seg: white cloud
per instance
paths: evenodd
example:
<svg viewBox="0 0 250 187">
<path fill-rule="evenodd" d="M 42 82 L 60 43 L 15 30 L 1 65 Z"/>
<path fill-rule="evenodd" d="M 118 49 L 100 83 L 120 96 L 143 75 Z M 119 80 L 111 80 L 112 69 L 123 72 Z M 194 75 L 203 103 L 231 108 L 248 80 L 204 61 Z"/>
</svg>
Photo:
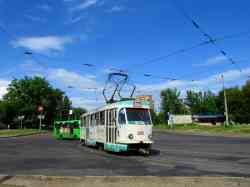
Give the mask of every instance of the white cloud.
<svg viewBox="0 0 250 187">
<path fill-rule="evenodd" d="M 20 65 L 19 70 L 20 71 L 25 72 L 25 75 L 32 76 L 46 77 L 47 72 L 45 67 L 40 64 L 37 63 L 37 62 L 30 59 L 31 60 L 26 60 L 24 63 Z"/>
<path fill-rule="evenodd" d="M 12 47 L 22 47 L 26 48 L 35 52 L 42 53 L 47 53 L 54 50 L 57 51 L 63 51 L 65 45 L 73 42 L 73 40 L 71 37 L 67 37 L 49 36 L 46 36 L 42 37 L 24 37 L 10 43 L 14 46 Z"/>
<path fill-rule="evenodd" d="M 185 90 L 196 88 L 205 90 L 210 89 L 214 91 L 216 91 L 221 88 L 221 82 L 220 84 L 221 79 L 221 75 L 223 74 L 225 82 L 228 83 L 235 81 L 237 81 L 245 78 L 250 75 L 250 67 L 246 68 L 241 72 L 238 70 L 233 69 L 228 71 L 223 72 L 218 74 L 212 75 L 207 78 L 195 81 L 183 80 L 170 81 L 159 84 L 145 85 L 139 85 L 137 86 L 140 90 L 145 91 L 154 92 L 158 92 L 158 93 L 162 90 L 168 88 L 176 88 L 182 91 L 187 91 Z"/>
<path fill-rule="evenodd" d="M 66 3 L 69 3 L 74 1 L 76 0 L 62 0 Z"/>
<path fill-rule="evenodd" d="M 80 107 L 84 108 L 88 110 L 92 110 L 102 106 L 103 104 L 104 106 L 104 104 L 103 100 L 97 100 L 93 98 L 94 99 L 87 99 L 84 97 L 70 97 L 70 101 L 71 100 L 74 107 Z"/>
<path fill-rule="evenodd" d="M 37 22 L 45 22 L 45 18 L 44 20 L 42 17 L 30 15 L 25 15 L 26 18 L 32 21 Z"/>
<path fill-rule="evenodd" d="M 55 81 L 56 85 L 58 83 L 62 86 L 67 87 L 71 86 L 74 93 L 78 95 L 76 96 L 71 96 L 70 98 L 72 102 L 74 107 L 82 107 L 88 109 L 86 110 L 91 110 L 96 108 L 102 106 L 104 100 L 101 96 L 100 92 L 102 88 L 102 87 L 95 79 L 96 77 L 92 75 L 87 74 L 83 76 L 77 73 L 65 70 L 66 69 L 50 69 L 48 75 L 48 79 L 51 81 Z"/>
<path fill-rule="evenodd" d="M 143 95 L 147 94 L 149 95 L 153 95 L 155 102 L 155 106 L 157 110 L 158 111 L 159 111 L 160 105 L 160 91 L 167 88 L 177 88 L 180 92 L 181 90 L 181 97 L 185 97 L 186 96 L 186 92 L 187 90 L 200 91 L 205 91 L 210 90 L 215 93 L 222 89 L 221 75 L 223 74 L 226 86 L 228 85 L 233 86 L 233 82 L 246 79 L 250 74 L 250 67 L 247 68 L 245 68 L 241 73 L 239 70 L 235 70 L 235 69 L 212 75 L 207 78 L 195 81 L 183 80 L 170 81 L 159 84 L 139 85 L 137 85 L 139 92 L 137 95 Z"/>
<path fill-rule="evenodd" d="M 125 10 L 125 7 L 120 5 L 116 5 L 114 6 L 107 11 L 108 12 L 112 13 L 113 12 L 121 12 Z"/>
<path fill-rule="evenodd" d="M 95 91 L 88 88 L 98 88 L 100 87 L 94 78 L 88 75 L 84 76 L 81 75 L 74 72 L 71 72 L 64 69 L 50 69 L 48 75 L 48 79 L 54 81 L 55 81 L 66 87 L 71 86 L 75 89 L 80 90 L 80 91 L 84 90 Z"/>
<path fill-rule="evenodd" d="M 0 99 L 2 99 L 3 95 L 5 95 L 7 92 L 7 88 L 10 82 L 6 80 L 0 80 Z"/>
<path fill-rule="evenodd" d="M 198 64 L 194 64 L 194 66 L 211 66 L 221 64 L 228 63 L 227 58 L 224 56 L 215 56 L 217 57 L 213 57 L 208 59 L 203 63 Z"/>
<path fill-rule="evenodd" d="M 52 7 L 47 4 L 44 4 L 40 5 L 37 7 L 45 11 L 51 11 L 52 9 Z"/>
<path fill-rule="evenodd" d="M 85 0 L 80 3 L 80 4 L 73 8 L 73 10 L 82 10 L 87 9 L 91 7 L 92 7 L 97 4 L 99 0 Z"/>
</svg>

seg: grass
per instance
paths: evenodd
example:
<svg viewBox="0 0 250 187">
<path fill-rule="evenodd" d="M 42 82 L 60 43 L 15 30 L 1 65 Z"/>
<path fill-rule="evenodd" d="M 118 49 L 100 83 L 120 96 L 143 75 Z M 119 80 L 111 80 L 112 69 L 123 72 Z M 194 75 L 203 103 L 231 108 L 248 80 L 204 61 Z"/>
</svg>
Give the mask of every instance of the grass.
<svg viewBox="0 0 250 187">
<path fill-rule="evenodd" d="M 44 131 L 40 131 L 37 129 L 11 129 L 9 130 L 0 130 L 0 137 L 10 137 L 23 135 L 27 135 L 37 133 L 46 132 Z"/>
<path fill-rule="evenodd" d="M 229 127 L 223 126 L 205 126 L 194 124 L 184 124 L 182 125 L 175 125 L 174 128 L 169 127 L 171 126 L 165 125 L 158 125 L 154 126 L 155 129 L 159 129 L 170 132 L 182 133 L 191 134 L 212 135 L 216 135 L 231 136 L 237 136 L 250 137 L 250 125 L 241 125 L 227 126 Z"/>
</svg>

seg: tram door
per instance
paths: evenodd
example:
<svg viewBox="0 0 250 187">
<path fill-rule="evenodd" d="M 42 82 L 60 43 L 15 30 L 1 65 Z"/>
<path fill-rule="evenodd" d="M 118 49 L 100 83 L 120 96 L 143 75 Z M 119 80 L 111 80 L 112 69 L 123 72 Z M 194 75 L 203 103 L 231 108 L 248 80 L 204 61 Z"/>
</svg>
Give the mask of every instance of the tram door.
<svg viewBox="0 0 250 187">
<path fill-rule="evenodd" d="M 86 119 L 86 132 L 85 136 L 86 140 L 89 139 L 89 135 L 90 121 L 90 116 L 87 116 Z"/>
<path fill-rule="evenodd" d="M 116 109 L 110 109 L 112 110 L 107 110 L 106 113 L 106 142 L 109 143 L 116 143 Z"/>
</svg>

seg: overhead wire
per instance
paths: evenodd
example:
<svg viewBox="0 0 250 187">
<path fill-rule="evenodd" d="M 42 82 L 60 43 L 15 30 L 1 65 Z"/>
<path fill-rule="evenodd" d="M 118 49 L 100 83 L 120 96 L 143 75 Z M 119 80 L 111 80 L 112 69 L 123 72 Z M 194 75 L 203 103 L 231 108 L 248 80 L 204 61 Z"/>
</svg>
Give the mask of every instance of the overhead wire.
<svg viewBox="0 0 250 187">
<path fill-rule="evenodd" d="M 209 43 L 216 47 L 216 48 L 219 52 L 222 55 L 232 64 L 236 66 L 236 68 L 238 68 L 240 72 L 242 72 L 241 68 L 238 66 L 237 61 L 235 61 L 231 56 L 230 57 L 226 51 L 218 46 L 216 40 L 214 40 L 214 37 L 203 29 L 197 21 L 193 18 L 181 7 L 174 1 L 172 0 L 170 0 L 175 8 L 182 14 L 184 18 L 188 20 L 194 27 L 196 29 L 206 38 L 208 39 Z"/>
<path fill-rule="evenodd" d="M 45 64 L 40 62 L 41 61 L 37 59 L 34 55 L 35 53 L 33 51 L 29 50 L 24 47 L 22 47 L 23 51 L 23 54 L 28 57 L 29 57 L 35 62 L 44 68 L 48 69 L 46 68 L 48 68 Z M 17 40 L 17 37 L 15 36 L 5 28 L 1 25 L 0 26 L 0 31 L 4 32 L 7 36 L 8 35 L 9 38 L 14 41 Z"/>
<path fill-rule="evenodd" d="M 186 18 L 190 21 L 191 21 L 195 28 L 199 30 L 208 40 L 204 42 L 202 42 L 189 48 L 177 50 L 167 55 L 159 57 L 156 58 L 143 63 L 137 64 L 133 64 L 133 69 L 134 69 L 136 65 L 142 65 L 149 64 L 155 62 L 159 62 L 159 61 L 178 54 L 182 53 L 207 44 L 211 44 L 214 45 L 221 54 L 222 55 L 232 64 L 236 66 L 240 73 L 242 73 L 242 71 L 237 62 L 231 57 L 230 57 L 226 51 L 218 47 L 217 42 L 223 40 L 227 39 L 231 39 L 237 37 L 250 34 L 250 31 L 233 34 L 225 36 L 218 38 L 214 38 L 203 30 L 196 21 L 189 16 L 186 12 L 181 10 L 181 11 Z M 150 79 L 153 75 L 148 73 L 144 73 L 145 78 L 146 77 L 150 77 Z M 168 79 L 171 81 L 182 80 L 179 78 L 171 78 L 173 79 Z M 162 79 L 162 77 L 157 76 L 157 77 Z M 193 80 L 191 81 L 195 81 L 197 80 Z M 249 75 L 248 78 L 250 77 Z"/>
<path fill-rule="evenodd" d="M 134 69 L 138 66 L 146 65 L 154 63 L 166 62 L 167 61 L 162 61 L 170 57 L 175 56 L 180 54 L 185 53 L 192 50 L 200 47 L 203 46 L 210 44 L 213 42 L 219 42 L 223 41 L 227 39 L 231 39 L 240 37 L 249 35 L 250 37 L 250 31 L 245 31 L 247 32 L 233 33 L 235 34 L 226 35 L 221 37 L 215 38 L 212 40 L 208 40 L 201 42 L 198 43 L 192 46 L 186 48 L 182 48 L 169 53 L 169 54 L 153 58 L 147 61 L 140 63 L 132 64 L 131 66 L 125 67 L 125 69 L 129 69 L 127 68 L 133 66 L 133 70 Z"/>
<path fill-rule="evenodd" d="M 190 47 L 179 49 L 172 52 L 166 55 L 165 55 L 158 57 L 152 59 L 141 63 L 133 64 L 131 66 L 133 65 L 133 69 L 131 70 L 129 70 L 129 66 L 125 68 L 127 72 L 133 73 L 137 73 L 137 75 L 141 73 L 144 77 L 148 77 L 153 78 L 164 80 L 177 80 L 177 77 L 165 76 L 156 76 L 151 73 L 147 73 L 140 71 L 135 71 L 135 69 L 139 66 L 148 65 L 148 64 L 165 62 L 166 64 L 166 61 L 162 61 L 168 58 L 173 56 L 177 56 L 179 54 L 185 53 L 191 50 L 210 44 L 212 42 L 211 40 L 207 40 L 202 42 L 201 42 L 194 45 Z M 214 38 L 213 41 L 214 42 L 220 42 L 229 39 L 231 39 L 249 35 L 250 37 L 250 31 L 243 31 L 245 32 L 236 33 Z M 168 60 L 167 62 L 169 62 Z M 123 71 L 125 71 L 124 69 Z"/>
<path fill-rule="evenodd" d="M 231 38 L 237 37 L 250 34 L 250 32 L 243 32 L 241 33 L 233 34 L 225 36 L 219 38 L 213 39 L 210 38 L 210 40 L 202 42 L 199 43 L 187 48 L 183 48 L 172 52 L 168 54 L 163 56 L 157 57 L 146 62 L 138 64 L 133 64 L 133 69 L 135 69 L 135 66 L 139 65 L 148 64 L 161 61 L 172 56 L 178 55 L 179 54 L 184 53 L 191 50 L 199 47 L 205 45 L 209 44 L 213 42 Z M 40 65 L 44 67 L 45 66 L 44 63 L 42 63 L 35 57 L 34 56 L 35 53 L 30 51 L 26 51 L 28 50 L 24 51 L 24 54 L 28 56 L 34 61 Z M 176 80 L 176 78 L 170 77 L 164 77 L 154 76 L 153 74 L 145 73 L 142 75 L 145 77 L 153 77 L 163 80 Z M 8 34 L 9 37 L 13 39 L 14 37 L 7 30 L 0 25 L 1 26 L 0 29 L 7 34 Z M 126 72 L 125 70 L 114 68 L 110 68 L 109 66 L 109 70 L 112 71 L 122 72 Z M 95 65 L 88 63 L 86 63 L 82 65 L 84 65 L 90 67 L 95 67 Z M 226 53 L 223 51 L 221 52 L 225 55 Z M 47 66 L 44 68 L 48 68 Z"/>
<path fill-rule="evenodd" d="M 244 35 L 248 35 L 250 34 L 249 30 L 248 32 L 243 32 L 235 34 L 233 34 L 217 38 L 214 38 L 205 32 L 204 31 L 197 22 L 193 19 L 183 10 L 182 11 L 183 15 L 190 21 L 191 21 L 195 28 L 199 29 L 199 30 L 208 40 L 201 42 L 190 47 L 180 49 L 163 56 L 157 57 L 148 61 L 138 64 L 133 64 L 133 69 L 135 69 L 135 66 L 149 64 L 156 62 L 158 62 L 168 58 L 194 49 L 208 44 L 212 44 L 216 46 L 218 46 L 216 44 L 217 42 L 222 40 L 229 39 L 237 37 Z M 163 80 L 168 80 L 172 81 L 179 80 L 179 79 L 172 77 L 167 77 L 169 76 L 164 77 L 156 76 L 150 73 L 143 73 L 144 78 L 145 77 L 156 78 Z M 30 57 L 36 62 L 40 65 L 44 66 L 45 65 L 39 61 L 34 55 L 36 53 L 25 50 L 27 51 L 24 51 L 24 54 Z M 230 57 L 227 54 L 224 50 L 219 49 L 221 54 L 227 58 L 231 63 L 236 65 L 236 61 L 235 61 Z M 1 31 L 6 33 L 10 38 L 13 38 L 13 35 L 8 32 L 5 28 L 0 25 L 0 29 Z M 110 68 L 111 71 L 120 71 L 125 72 L 125 70 L 114 68 Z M 90 67 L 95 67 L 95 65 L 85 63 L 84 65 Z"/>
</svg>

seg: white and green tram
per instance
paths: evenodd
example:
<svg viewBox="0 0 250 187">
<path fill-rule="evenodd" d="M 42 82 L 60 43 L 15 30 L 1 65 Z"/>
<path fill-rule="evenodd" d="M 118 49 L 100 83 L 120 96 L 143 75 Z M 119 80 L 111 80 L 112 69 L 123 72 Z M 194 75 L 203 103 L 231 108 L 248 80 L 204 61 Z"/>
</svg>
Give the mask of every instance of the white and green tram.
<svg viewBox="0 0 250 187">
<path fill-rule="evenodd" d="M 150 113 L 150 106 L 148 102 L 144 101 L 140 101 L 133 99 L 128 99 L 130 100 L 121 101 L 108 104 L 103 107 L 91 112 L 83 114 L 81 117 L 80 134 L 80 141 L 84 144 L 88 146 L 94 146 L 98 147 L 107 151 L 118 152 L 133 150 L 141 151 L 145 154 L 150 154 L 151 146 L 153 142 L 152 137 L 152 126 L 153 126 Z"/>
</svg>

